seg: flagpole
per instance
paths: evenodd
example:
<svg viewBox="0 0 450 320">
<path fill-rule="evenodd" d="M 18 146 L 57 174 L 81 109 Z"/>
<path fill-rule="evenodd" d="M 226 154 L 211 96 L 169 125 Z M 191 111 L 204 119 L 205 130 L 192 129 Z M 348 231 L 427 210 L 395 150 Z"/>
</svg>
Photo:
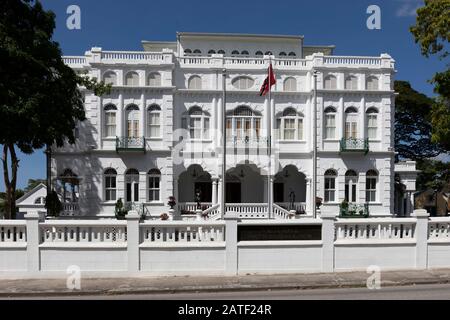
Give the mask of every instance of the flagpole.
<svg viewBox="0 0 450 320">
<path fill-rule="evenodd" d="M 222 220 L 225 216 L 226 204 L 226 69 L 222 69 L 222 89 L 223 93 L 222 100 L 222 154 L 222 168 L 221 172 L 222 176 L 221 199 L 220 209 L 221 215 Z"/>
<path fill-rule="evenodd" d="M 271 57 L 269 54 L 269 59 L 268 86 L 269 90 L 268 101 L 267 122 L 268 130 L 268 164 L 267 181 L 267 185 L 268 214 L 269 219 L 271 218 L 272 214 L 272 203 L 271 194 L 272 190 L 271 175 L 271 157 L 272 139 L 271 116 L 271 72 L 270 68 L 271 64 Z"/>
</svg>

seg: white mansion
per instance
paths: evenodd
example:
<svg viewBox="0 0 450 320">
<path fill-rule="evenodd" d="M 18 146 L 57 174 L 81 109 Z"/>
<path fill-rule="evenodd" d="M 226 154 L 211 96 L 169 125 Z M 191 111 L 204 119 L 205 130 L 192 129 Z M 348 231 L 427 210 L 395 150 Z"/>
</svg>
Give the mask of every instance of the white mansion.
<svg viewBox="0 0 450 320">
<path fill-rule="evenodd" d="M 112 84 L 111 94 L 99 97 L 85 90 L 86 120 L 77 126 L 78 143 L 52 150 L 52 181 L 64 204 L 64 215 L 76 216 L 113 217 L 117 199 L 137 207 L 149 216 L 158 217 L 169 210 L 167 202 L 170 195 L 176 198 L 178 214 L 188 215 L 197 209 L 198 200 L 205 215 L 220 216 L 222 149 L 221 143 L 223 104 L 226 112 L 226 210 L 238 211 L 244 216 L 279 217 L 294 209 L 298 217 L 311 216 L 313 208 L 313 149 L 314 71 L 317 71 L 317 178 L 316 193 L 322 200 L 321 211 L 340 213 L 340 204 L 344 201 L 372 216 L 407 215 L 412 212 L 411 196 L 415 189 L 416 170 L 414 161 L 394 164 L 395 155 L 393 131 L 395 94 L 393 90 L 394 60 L 387 54 L 371 57 L 333 56 L 333 46 L 305 46 L 301 36 L 195 33 L 181 32 L 174 42 L 143 41 L 143 51 L 106 51 L 94 47 L 82 56 L 65 56 L 64 61 L 75 70 Z M 271 98 L 258 94 L 271 61 L 277 82 L 272 88 Z M 396 175 L 403 186 L 403 192 L 395 194 Z M 224 103 L 222 70 L 226 70 L 226 98 Z M 268 142 L 271 147 L 271 170 L 267 164 Z M 271 128 L 267 126 L 267 116 L 271 119 Z"/>
</svg>

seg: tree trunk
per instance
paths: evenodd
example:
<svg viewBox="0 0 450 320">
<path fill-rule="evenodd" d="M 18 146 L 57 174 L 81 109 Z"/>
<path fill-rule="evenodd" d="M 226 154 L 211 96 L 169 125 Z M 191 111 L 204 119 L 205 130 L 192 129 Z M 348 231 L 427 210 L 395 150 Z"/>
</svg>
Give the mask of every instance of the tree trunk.
<svg viewBox="0 0 450 320">
<path fill-rule="evenodd" d="M 3 144 L 3 152 L 2 156 L 4 180 L 6 192 L 5 207 L 5 219 L 14 219 L 16 216 L 16 194 L 17 173 L 19 161 L 14 148 L 14 144 Z M 11 180 L 10 178 L 8 164 L 8 152 L 11 157 Z"/>
</svg>

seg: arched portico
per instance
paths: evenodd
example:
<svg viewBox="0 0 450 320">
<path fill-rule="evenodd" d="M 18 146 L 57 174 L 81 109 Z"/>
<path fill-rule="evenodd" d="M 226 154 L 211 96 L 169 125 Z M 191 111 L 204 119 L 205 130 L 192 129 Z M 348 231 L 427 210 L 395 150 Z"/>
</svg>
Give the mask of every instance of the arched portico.
<svg viewBox="0 0 450 320">
<path fill-rule="evenodd" d="M 273 195 L 274 203 L 275 203 L 286 209 L 304 212 L 306 211 L 307 187 L 307 179 L 304 173 L 300 172 L 295 165 L 287 165 L 274 176 Z"/>
</svg>

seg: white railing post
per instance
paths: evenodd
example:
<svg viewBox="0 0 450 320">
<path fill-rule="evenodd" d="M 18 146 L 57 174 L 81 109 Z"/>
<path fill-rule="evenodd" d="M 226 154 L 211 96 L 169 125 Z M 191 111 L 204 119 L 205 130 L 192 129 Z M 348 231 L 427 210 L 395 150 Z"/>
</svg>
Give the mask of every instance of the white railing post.
<svg viewBox="0 0 450 320">
<path fill-rule="evenodd" d="M 225 243 L 226 247 L 225 252 L 225 275 L 237 275 L 238 271 L 238 258 L 237 241 L 238 243 L 237 234 L 237 228 L 238 216 L 236 212 L 228 212 L 224 215 L 225 225 Z"/>
<path fill-rule="evenodd" d="M 416 269 L 427 269 L 428 265 L 428 225 L 429 213 L 424 209 L 417 209 L 419 210 L 414 210 L 413 215 L 416 219 L 415 238 L 416 236 Z"/>
<path fill-rule="evenodd" d="M 139 265 L 139 248 L 140 234 L 139 221 L 140 217 L 137 211 L 132 210 L 126 215 L 127 223 L 127 245 L 128 267 L 128 272 L 132 273 L 134 272 L 138 272 L 140 268 Z"/>
<path fill-rule="evenodd" d="M 322 272 L 334 272 L 334 252 L 335 230 L 335 214 L 330 212 L 330 213 L 325 212 L 320 215 L 322 222 Z"/>
<path fill-rule="evenodd" d="M 27 270 L 30 274 L 39 272 L 40 268 L 40 264 L 39 257 L 40 257 L 39 250 L 39 241 L 40 243 L 39 234 L 39 216 L 38 212 L 30 212 L 25 215 L 26 223 L 26 229 L 27 251 Z"/>
</svg>

